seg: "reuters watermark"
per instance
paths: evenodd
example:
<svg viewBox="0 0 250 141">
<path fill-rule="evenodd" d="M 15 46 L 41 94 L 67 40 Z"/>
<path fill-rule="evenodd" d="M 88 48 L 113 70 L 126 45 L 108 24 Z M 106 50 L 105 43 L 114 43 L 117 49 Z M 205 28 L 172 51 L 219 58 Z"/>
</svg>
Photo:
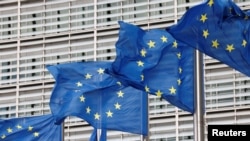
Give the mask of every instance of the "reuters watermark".
<svg viewBox="0 0 250 141">
<path fill-rule="evenodd" d="M 222 141 L 224 139 L 228 139 L 232 140 L 239 139 L 238 141 L 250 141 L 250 125 L 208 125 L 208 141 Z"/>
</svg>

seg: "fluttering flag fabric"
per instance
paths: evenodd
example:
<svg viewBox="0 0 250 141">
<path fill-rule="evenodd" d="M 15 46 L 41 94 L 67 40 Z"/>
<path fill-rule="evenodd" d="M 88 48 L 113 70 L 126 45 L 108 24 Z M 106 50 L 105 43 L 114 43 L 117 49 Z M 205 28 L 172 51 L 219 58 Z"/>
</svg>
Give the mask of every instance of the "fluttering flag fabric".
<svg viewBox="0 0 250 141">
<path fill-rule="evenodd" d="M 130 24 L 122 21 L 119 21 L 120 28 L 119 33 L 119 38 L 116 44 L 116 58 L 112 63 L 112 67 L 106 71 L 111 74 L 118 78 L 126 84 L 146 92 L 150 94 L 156 95 L 168 101 L 168 102 L 181 109 L 189 112 L 194 114 L 194 48 L 189 47 L 175 39 L 167 32 L 163 29 L 153 29 L 146 31 L 135 25 Z"/>
<path fill-rule="evenodd" d="M 54 120 L 53 115 L 50 114 L 46 115 L 28 117 L 24 117 L 8 119 L 4 119 L 0 120 L 0 140 L 7 141 L 62 141 L 62 127 L 63 126 L 54 124 Z"/>
<path fill-rule="evenodd" d="M 144 135 L 148 135 L 148 120 L 147 95 L 146 93 L 129 86 L 123 86 L 117 79 L 110 75 L 105 73 L 105 70 L 111 66 L 111 62 L 95 61 L 91 61 L 87 62 L 77 62 L 46 66 L 56 81 L 53 89 L 50 101 L 50 107 L 57 124 L 61 124 L 67 116 L 75 116 L 83 119 L 86 121 L 96 129 L 111 130 L 121 131 Z"/>
<path fill-rule="evenodd" d="M 190 8 L 183 16 L 177 24 L 166 29 L 175 38 L 202 52 L 209 56 L 218 60 L 232 68 L 250 77 L 250 43 L 249 45 L 250 37 L 250 27 L 249 12 L 245 12 L 240 9 L 232 0 L 209 0 L 200 4 Z"/>
</svg>

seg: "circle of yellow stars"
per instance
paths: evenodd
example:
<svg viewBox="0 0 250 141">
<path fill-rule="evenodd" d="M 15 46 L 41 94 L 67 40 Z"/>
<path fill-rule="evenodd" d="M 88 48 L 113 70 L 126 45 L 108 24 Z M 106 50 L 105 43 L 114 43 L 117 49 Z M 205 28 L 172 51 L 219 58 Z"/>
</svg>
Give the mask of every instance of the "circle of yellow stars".
<svg viewBox="0 0 250 141">
<path fill-rule="evenodd" d="M 153 40 L 149 40 L 147 43 L 149 49 L 154 48 L 158 47 L 157 46 L 157 43 Z M 174 95 L 177 93 L 177 89 L 173 86 L 172 86 L 168 89 L 169 93 L 169 94 Z M 147 52 L 146 49 L 142 49 L 140 52 L 141 57 L 143 57 L 143 58 L 147 56 Z M 168 42 L 168 38 L 164 35 L 163 34 L 160 38 L 162 42 L 162 43 L 166 43 Z M 161 96 L 165 93 L 161 90 L 156 90 L 156 92 L 154 94 L 159 97 L 163 97 Z M 142 61 L 140 60 L 136 62 L 138 67 L 142 67 L 146 64 Z M 172 47 L 174 48 L 178 48 L 178 43 L 175 39 L 172 43 Z M 150 88 L 150 87 L 146 85 L 145 88 L 144 86 L 145 92 L 146 92 L 150 94 L 151 93 Z M 179 51 L 176 55 L 178 59 L 181 59 L 181 54 Z M 178 79 L 177 81 L 177 85 L 181 85 L 181 79 Z M 179 74 L 181 74 L 183 70 L 181 69 L 183 68 L 179 67 Z M 141 75 L 141 81 L 145 80 L 144 79 L 144 75 Z M 205 17 L 204 15 L 204 19 L 205 21 Z"/>
<path fill-rule="evenodd" d="M 109 109 L 105 112 L 107 117 L 110 118 L 112 118 L 114 114 L 114 112 Z M 118 92 L 116 93 L 118 98 L 124 98 L 124 92 L 122 90 L 118 90 L 120 91 L 116 91 Z M 100 120 L 101 118 L 101 114 L 97 112 L 96 111 L 93 115 L 95 120 Z M 122 105 L 118 102 L 117 102 L 113 105 L 116 110 L 121 110 Z M 86 98 L 84 95 L 80 95 L 79 97 L 79 101 L 82 103 L 85 103 L 87 99 Z M 93 113 L 93 112 L 90 106 L 87 106 L 85 109 L 86 114 L 87 114 L 91 115 L 89 114 Z M 87 72 L 84 76 L 86 80 L 89 79 L 91 79 L 93 76 L 93 74 L 88 73 Z M 104 72 L 105 70 L 101 68 L 100 67 L 97 71 L 98 74 L 100 75 L 104 74 Z M 78 81 L 76 84 L 77 89 L 78 88 L 83 87 L 83 86 L 82 82 Z M 117 85 L 121 86 L 121 83 L 119 82 L 117 82 Z M 151 46 L 155 45 L 154 44 L 151 40 Z M 75 90 L 75 92 L 80 92 L 80 90 Z M 143 55 L 143 50 L 142 53 Z"/>
</svg>

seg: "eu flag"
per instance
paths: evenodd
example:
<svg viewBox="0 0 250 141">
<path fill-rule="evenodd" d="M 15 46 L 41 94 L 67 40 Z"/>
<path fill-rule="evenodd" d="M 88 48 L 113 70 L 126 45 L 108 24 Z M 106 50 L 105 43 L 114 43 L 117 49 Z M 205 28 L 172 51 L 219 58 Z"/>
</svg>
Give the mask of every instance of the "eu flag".
<svg viewBox="0 0 250 141">
<path fill-rule="evenodd" d="M 185 45 L 172 37 L 169 33 L 162 29 L 153 29 L 146 31 L 135 25 L 119 21 L 120 26 L 119 37 L 118 41 L 116 43 L 116 51 L 117 55 L 115 59 L 112 63 L 112 67 L 107 71 L 123 81 L 128 85 L 132 86 L 136 88 L 144 91 L 150 94 L 156 95 L 168 101 L 168 102 L 181 109 L 189 112 L 194 114 L 194 49 Z"/>
<path fill-rule="evenodd" d="M 24 117 L 0 120 L 0 140 L 7 141 L 57 141 L 61 141 L 62 139 L 62 127 L 63 126 L 54 124 L 54 120 L 54 119 L 52 115 L 50 114 L 46 115 L 29 117 Z"/>
<path fill-rule="evenodd" d="M 112 62 L 76 62 L 72 63 L 67 63 L 46 67 L 53 76 L 56 82 L 55 83 L 50 101 L 50 107 L 52 112 L 55 117 L 57 123 L 61 123 L 68 116 L 75 116 L 83 119 L 93 126 L 95 129 L 114 130 L 146 135 L 148 131 L 147 95 L 141 91 L 129 86 L 123 86 L 117 79 L 110 75 L 105 73 L 105 69 L 109 68 Z"/>
<path fill-rule="evenodd" d="M 249 13 L 241 10 L 233 1 L 229 0 L 209 0 L 205 2 L 195 6 L 189 9 L 183 16 L 177 24 L 168 28 L 167 31 L 171 33 L 175 38 L 183 42 L 207 55 L 216 59 L 246 75 L 250 77 L 250 47 L 249 42 L 250 38 L 249 34 L 250 26 Z"/>
</svg>

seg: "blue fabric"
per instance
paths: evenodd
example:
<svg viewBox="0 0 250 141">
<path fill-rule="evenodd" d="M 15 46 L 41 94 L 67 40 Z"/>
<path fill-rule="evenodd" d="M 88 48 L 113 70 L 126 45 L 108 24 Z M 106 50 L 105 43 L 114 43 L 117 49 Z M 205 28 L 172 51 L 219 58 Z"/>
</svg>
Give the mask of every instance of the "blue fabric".
<svg viewBox="0 0 250 141">
<path fill-rule="evenodd" d="M 94 128 L 93 132 L 92 133 L 89 141 L 98 141 L 98 133 L 96 132 L 98 132 L 97 129 L 98 128 Z M 106 141 L 107 139 L 107 131 L 104 129 L 103 129 L 99 132 L 101 132 L 101 135 L 99 137 L 99 141 Z"/>
<path fill-rule="evenodd" d="M 110 67 L 111 62 L 103 62 L 81 62 L 69 63 L 51 66 L 46 67 L 56 80 L 50 101 L 50 107 L 52 112 L 55 117 L 57 125 L 58 124 L 62 123 L 67 116 L 76 116 L 85 120 L 93 126 L 94 128 L 108 130 L 114 130 L 146 135 L 147 135 L 148 129 L 147 94 L 130 86 L 123 86 L 117 79 L 110 75 L 105 73 L 104 70 Z"/>
<path fill-rule="evenodd" d="M 0 120 L 0 140 L 7 141 L 61 141 L 62 139 L 62 127 L 63 126 L 54 124 L 54 120 L 53 116 L 51 114 L 47 115 L 30 117 L 24 117 L 18 118 L 6 119 Z"/>
<path fill-rule="evenodd" d="M 194 114 L 194 49 L 185 45 L 172 37 L 169 33 L 164 30 L 157 29 L 153 29 L 146 31 L 135 25 L 119 21 L 120 26 L 119 37 L 118 41 L 116 43 L 116 51 L 117 55 L 111 67 L 107 72 L 113 75 L 121 80 L 128 85 L 144 91 L 149 94 L 156 95 L 168 101 L 168 102 L 181 109 L 189 112 Z"/>
<path fill-rule="evenodd" d="M 179 22 L 175 25 L 168 28 L 167 27 L 167 31 L 172 34 L 172 36 L 181 41 L 209 56 L 218 60 L 232 68 L 250 77 L 250 47 L 249 42 L 250 38 L 249 34 L 250 28 L 249 12 L 245 12 L 240 9 L 232 0 L 209 0 L 204 2 L 189 9 L 183 16 Z"/>
</svg>

